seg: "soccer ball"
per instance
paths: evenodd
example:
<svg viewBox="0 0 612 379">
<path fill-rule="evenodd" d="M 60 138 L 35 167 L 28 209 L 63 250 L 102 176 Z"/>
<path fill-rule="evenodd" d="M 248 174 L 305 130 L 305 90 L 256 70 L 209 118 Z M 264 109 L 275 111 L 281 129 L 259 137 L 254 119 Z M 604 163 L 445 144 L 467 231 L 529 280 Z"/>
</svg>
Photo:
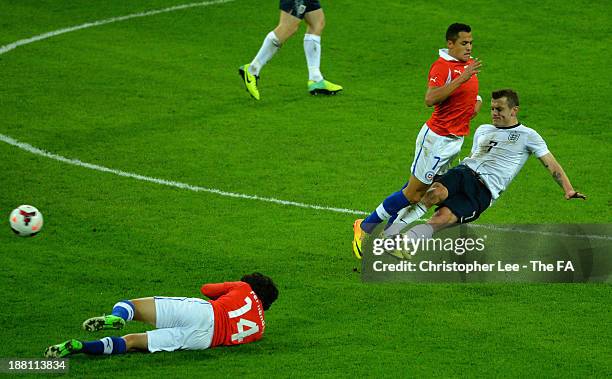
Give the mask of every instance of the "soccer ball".
<svg viewBox="0 0 612 379">
<path fill-rule="evenodd" d="M 43 217 L 40 211 L 34 207 L 29 205 L 21 205 L 12 211 L 9 219 L 11 228 L 15 234 L 22 237 L 33 236 L 40 232 L 43 225 Z"/>
</svg>

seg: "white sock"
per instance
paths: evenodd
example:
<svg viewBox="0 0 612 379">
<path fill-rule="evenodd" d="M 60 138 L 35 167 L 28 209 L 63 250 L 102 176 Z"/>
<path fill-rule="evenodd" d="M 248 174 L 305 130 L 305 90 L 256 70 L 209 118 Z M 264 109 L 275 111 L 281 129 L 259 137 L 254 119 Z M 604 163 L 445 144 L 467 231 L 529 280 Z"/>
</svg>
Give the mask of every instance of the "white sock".
<svg viewBox="0 0 612 379">
<path fill-rule="evenodd" d="M 274 31 L 270 31 L 265 38 L 260 49 L 248 68 L 249 72 L 254 75 L 258 75 L 262 67 L 271 59 L 281 46 L 280 42 Z"/>
<path fill-rule="evenodd" d="M 394 220 L 393 224 L 386 228 L 384 232 L 385 236 L 390 237 L 394 236 L 398 234 L 410 224 L 419 219 L 427 212 L 428 208 L 421 202 L 420 203 L 411 205 L 402 209 L 398 214 L 397 218 Z"/>
<path fill-rule="evenodd" d="M 321 45 L 321 37 L 317 35 L 311 34 L 304 34 L 304 48 L 309 74 L 309 80 L 317 82 L 323 80 L 323 77 L 320 71 Z"/>
</svg>

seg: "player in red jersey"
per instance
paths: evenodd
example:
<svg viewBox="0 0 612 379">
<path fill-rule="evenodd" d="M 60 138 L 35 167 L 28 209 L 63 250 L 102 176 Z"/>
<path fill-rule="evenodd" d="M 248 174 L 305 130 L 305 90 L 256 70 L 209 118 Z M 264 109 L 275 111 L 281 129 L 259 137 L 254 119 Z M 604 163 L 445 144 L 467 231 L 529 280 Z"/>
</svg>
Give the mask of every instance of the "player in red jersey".
<svg viewBox="0 0 612 379">
<path fill-rule="evenodd" d="M 386 235 L 398 234 L 407 224 L 403 223 L 401 217 L 412 203 L 416 207 L 422 207 L 418 203 L 433 181 L 434 177 L 445 172 L 459 153 L 462 145 L 464 136 L 469 134 L 469 122 L 479 111 L 482 101 L 478 94 L 478 79 L 476 75 L 481 67 L 480 61 L 471 58 L 473 40 L 470 25 L 456 23 L 449 26 L 446 33 L 447 49 L 440 49 L 438 58 L 429 69 L 428 87 L 425 97 L 426 106 L 435 106 L 432 116 L 422 127 L 417 137 L 415 153 L 409 180 L 403 188 L 387 197 L 366 219 L 357 219 L 354 224 L 353 252 L 359 260 L 362 255 L 361 244 L 366 234 L 372 232 L 382 221 L 387 221 Z M 427 209 L 418 209 L 424 214 Z"/>
<path fill-rule="evenodd" d="M 88 342 L 72 339 L 47 348 L 45 356 L 51 358 L 60 358 L 73 354 L 82 353 L 94 355 L 109 354 L 119 354 L 135 351 L 146 351 L 150 352 L 184 350 L 200 350 L 222 345 L 229 346 L 253 342 L 262 338 L 266 326 L 264 313 L 278 297 L 278 290 L 270 278 L 259 273 L 242 276 L 241 281 L 210 284 L 202 285 L 201 292 L 211 300 L 182 297 L 152 297 L 120 301 L 113 308 L 111 315 L 90 318 L 83 323 L 83 329 L 90 331 L 109 329 L 121 329 L 128 321 L 135 320 L 153 325 L 158 328 L 144 333 L 129 334 L 122 337 L 108 337 Z"/>
</svg>

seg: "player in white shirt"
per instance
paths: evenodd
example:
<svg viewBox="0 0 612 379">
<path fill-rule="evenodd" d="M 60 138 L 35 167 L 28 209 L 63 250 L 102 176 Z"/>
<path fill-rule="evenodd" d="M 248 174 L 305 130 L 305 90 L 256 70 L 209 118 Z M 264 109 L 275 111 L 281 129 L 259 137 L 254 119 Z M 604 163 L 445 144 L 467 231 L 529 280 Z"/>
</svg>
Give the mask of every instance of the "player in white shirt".
<svg viewBox="0 0 612 379">
<path fill-rule="evenodd" d="M 415 238 L 430 238 L 435 231 L 460 223 L 475 221 L 508 186 L 521 169 L 531 154 L 535 155 L 549 171 L 554 179 L 564 191 L 566 199 L 586 199 L 586 196 L 574 190 L 570 181 L 563 169 L 549 150 L 544 140 L 536 131 L 518 122 L 519 101 L 517 93 L 509 88 L 492 92 L 491 111 L 493 125 L 486 124 L 479 127 L 475 133 L 470 157 L 463 160 L 460 164 L 436 179 L 419 204 L 403 218 L 404 225 L 414 222 L 426 212 L 423 211 L 435 204 L 439 207 L 427 223 L 413 227 L 407 234 Z"/>
</svg>

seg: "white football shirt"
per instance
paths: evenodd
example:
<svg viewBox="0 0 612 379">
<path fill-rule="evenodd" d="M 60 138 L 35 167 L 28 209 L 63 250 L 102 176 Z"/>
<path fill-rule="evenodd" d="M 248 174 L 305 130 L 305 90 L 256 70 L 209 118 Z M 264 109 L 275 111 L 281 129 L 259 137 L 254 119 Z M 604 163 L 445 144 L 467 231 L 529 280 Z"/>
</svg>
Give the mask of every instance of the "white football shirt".
<svg viewBox="0 0 612 379">
<path fill-rule="evenodd" d="M 481 178 L 492 194 L 493 199 L 497 199 L 508 186 L 521 169 L 531 154 L 539 158 L 549 153 L 546 143 L 536 131 L 521 124 L 505 128 L 501 128 L 488 124 L 484 124 L 477 129 L 474 135 L 471 156 L 461 161 L 481 176 Z"/>
</svg>

